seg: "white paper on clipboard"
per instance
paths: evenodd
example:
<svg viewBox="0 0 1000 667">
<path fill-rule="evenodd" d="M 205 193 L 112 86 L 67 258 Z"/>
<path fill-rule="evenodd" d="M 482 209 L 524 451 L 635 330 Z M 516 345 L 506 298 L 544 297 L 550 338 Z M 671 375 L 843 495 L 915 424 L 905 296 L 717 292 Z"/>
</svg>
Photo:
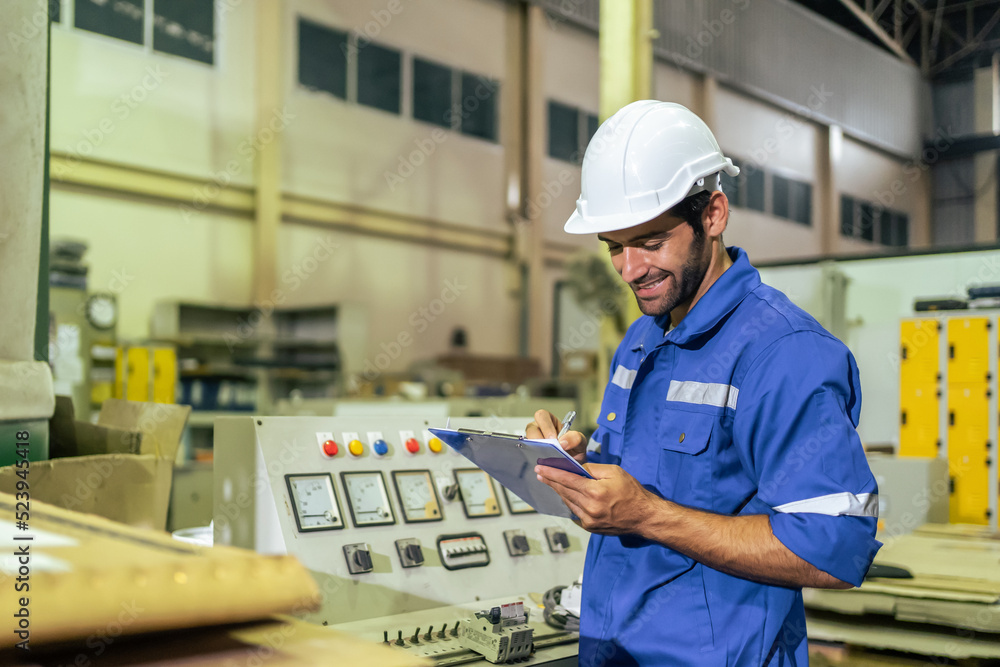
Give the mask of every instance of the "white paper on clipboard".
<svg viewBox="0 0 1000 667">
<path fill-rule="evenodd" d="M 571 519 L 575 517 L 555 491 L 537 479 L 534 470 L 535 465 L 547 465 L 592 478 L 582 466 L 565 452 L 556 440 L 531 440 L 515 436 L 474 431 L 430 428 L 430 432 L 475 464 L 540 513 Z"/>
</svg>

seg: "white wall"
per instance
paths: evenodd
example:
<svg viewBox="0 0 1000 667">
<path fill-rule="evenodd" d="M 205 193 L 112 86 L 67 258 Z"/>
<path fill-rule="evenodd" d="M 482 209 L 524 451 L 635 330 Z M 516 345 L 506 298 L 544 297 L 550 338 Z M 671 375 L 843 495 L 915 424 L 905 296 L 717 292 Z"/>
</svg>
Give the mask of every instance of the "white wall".
<svg viewBox="0 0 1000 667">
<path fill-rule="evenodd" d="M 148 337 L 152 304 L 162 300 L 178 300 L 214 303 L 248 304 L 251 296 L 252 222 L 203 211 L 186 223 L 178 206 L 160 205 L 99 194 L 70 191 L 54 188 L 50 198 L 50 235 L 52 239 L 69 238 L 86 241 L 89 247 L 85 260 L 90 268 L 88 279 L 90 291 L 108 291 L 117 295 L 119 310 L 118 336 L 123 340 L 138 341 Z"/>
<path fill-rule="evenodd" d="M 899 404 L 899 319 L 914 316 L 913 303 L 915 299 L 945 296 L 964 297 L 968 285 L 1000 282 L 1000 253 L 992 251 L 838 262 L 836 267 L 849 277 L 846 318 L 853 323 L 845 342 L 855 355 L 859 366 L 863 393 L 862 412 L 859 432 L 866 443 L 898 442 Z M 796 303 L 815 316 L 821 313 L 820 286 L 821 268 L 815 264 L 761 269 L 761 276 L 765 282 L 783 291 Z"/>
</svg>

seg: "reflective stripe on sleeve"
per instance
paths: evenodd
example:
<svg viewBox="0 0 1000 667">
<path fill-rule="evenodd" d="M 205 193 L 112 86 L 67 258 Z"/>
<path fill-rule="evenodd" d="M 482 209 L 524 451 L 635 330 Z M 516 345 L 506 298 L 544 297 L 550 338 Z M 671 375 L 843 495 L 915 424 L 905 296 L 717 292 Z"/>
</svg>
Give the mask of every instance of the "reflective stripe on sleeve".
<svg viewBox="0 0 1000 667">
<path fill-rule="evenodd" d="M 878 517 L 878 495 L 873 493 L 866 493 L 857 495 L 846 492 L 841 492 L 788 503 L 773 508 L 778 512 L 785 513 L 809 513 L 833 516 L 857 516 Z"/>
<path fill-rule="evenodd" d="M 632 387 L 638 371 L 629 369 L 621 365 L 619 365 L 616 369 L 612 379 L 612 383 L 625 389 L 630 389 Z"/>
<path fill-rule="evenodd" d="M 715 383 L 706 383 L 691 381 L 681 381 L 671 380 L 666 400 L 735 409 L 739 392 L 737 388 L 730 385 Z"/>
</svg>

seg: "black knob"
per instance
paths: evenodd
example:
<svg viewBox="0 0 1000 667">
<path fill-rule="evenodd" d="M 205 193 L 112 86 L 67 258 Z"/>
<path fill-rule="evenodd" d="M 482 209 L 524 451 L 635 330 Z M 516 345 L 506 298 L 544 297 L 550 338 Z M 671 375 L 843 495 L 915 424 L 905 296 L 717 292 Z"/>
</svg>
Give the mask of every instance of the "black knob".
<svg viewBox="0 0 1000 667">
<path fill-rule="evenodd" d="M 529 544 L 526 536 L 522 535 L 514 535 L 511 541 L 512 545 L 516 551 L 521 552 L 525 552 L 529 550 Z"/>
<path fill-rule="evenodd" d="M 566 550 L 569 546 L 569 542 L 567 534 L 561 531 L 557 532 L 553 535 L 553 540 L 556 545 Z"/>
<path fill-rule="evenodd" d="M 406 556 L 411 562 L 419 564 L 423 563 L 424 559 L 421 546 L 417 544 L 410 544 L 405 547 L 405 552 Z"/>
<path fill-rule="evenodd" d="M 402 632 L 400 629 L 398 632 L 397 640 L 395 640 L 394 645 L 399 646 L 405 646 L 405 643 L 402 637 Z"/>
<path fill-rule="evenodd" d="M 410 638 L 410 642 L 414 644 L 418 644 L 420 639 L 419 635 L 420 633 L 420 628 L 418 627 Z"/>
<path fill-rule="evenodd" d="M 370 570 L 373 568 L 373 564 L 370 553 L 366 550 L 359 549 L 354 552 L 354 561 L 357 566 L 363 570 Z"/>
</svg>

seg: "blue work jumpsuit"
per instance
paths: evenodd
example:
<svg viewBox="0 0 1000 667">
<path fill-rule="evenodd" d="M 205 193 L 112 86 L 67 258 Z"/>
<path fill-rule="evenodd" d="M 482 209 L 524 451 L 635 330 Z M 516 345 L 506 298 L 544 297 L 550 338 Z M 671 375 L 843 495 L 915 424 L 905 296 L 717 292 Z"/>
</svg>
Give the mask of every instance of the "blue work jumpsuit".
<svg viewBox="0 0 1000 667">
<path fill-rule="evenodd" d="M 839 579 L 859 586 L 881 544 L 875 540 L 878 490 L 856 431 L 861 404 L 858 368 L 848 348 L 777 290 L 763 284 L 741 248 L 728 249 L 733 262 L 676 328 L 669 330 L 669 316 L 640 318 L 631 326 L 612 361 L 612 379 L 606 389 L 588 457 L 595 462 L 620 465 L 648 489 L 679 504 L 724 515 L 768 514 L 774 535 L 797 556 Z M 808 665 L 802 590 L 761 584 L 722 573 L 662 545 L 637 536 L 591 536 L 584 572 L 580 657 L 581 667 L 625 665 L 722 667 Z"/>
</svg>

